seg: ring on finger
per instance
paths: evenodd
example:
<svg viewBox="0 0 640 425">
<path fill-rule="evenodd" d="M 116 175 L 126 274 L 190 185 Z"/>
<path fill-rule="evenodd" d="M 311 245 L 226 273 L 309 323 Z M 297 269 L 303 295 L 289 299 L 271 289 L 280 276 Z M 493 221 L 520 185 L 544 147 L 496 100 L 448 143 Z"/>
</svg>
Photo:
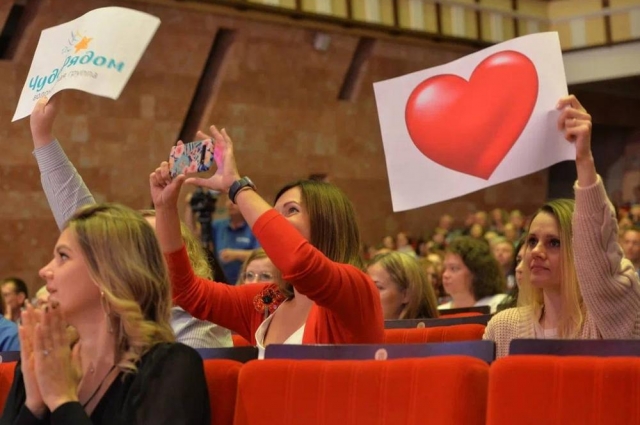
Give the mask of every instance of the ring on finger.
<svg viewBox="0 0 640 425">
<path fill-rule="evenodd" d="M 43 350 L 42 351 L 42 352 L 44 356 L 48 356 L 49 354 L 49 350 L 45 349 Z"/>
</svg>

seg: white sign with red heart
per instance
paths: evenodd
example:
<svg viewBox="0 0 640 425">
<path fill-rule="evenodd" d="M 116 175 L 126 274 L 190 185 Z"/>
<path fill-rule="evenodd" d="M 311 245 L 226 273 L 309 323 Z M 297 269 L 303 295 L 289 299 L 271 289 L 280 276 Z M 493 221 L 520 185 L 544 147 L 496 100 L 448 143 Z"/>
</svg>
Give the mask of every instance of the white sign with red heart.
<svg viewBox="0 0 640 425">
<path fill-rule="evenodd" d="M 491 47 L 444 65 L 373 84 L 374 88 L 391 190 L 394 211 L 402 211 L 447 200 L 538 171 L 558 162 L 575 158 L 575 150 L 563 137 L 555 125 L 559 113 L 555 108 L 557 101 L 568 93 L 558 33 L 542 33 L 518 38 Z"/>
</svg>

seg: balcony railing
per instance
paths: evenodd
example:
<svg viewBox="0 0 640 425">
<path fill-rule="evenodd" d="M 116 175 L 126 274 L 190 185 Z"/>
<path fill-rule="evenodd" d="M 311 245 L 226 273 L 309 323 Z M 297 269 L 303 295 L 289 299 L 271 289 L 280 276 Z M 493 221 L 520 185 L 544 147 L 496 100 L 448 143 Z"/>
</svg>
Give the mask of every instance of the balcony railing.
<svg viewBox="0 0 640 425">
<path fill-rule="evenodd" d="M 640 0 L 567 0 L 551 2 L 540 0 L 188 0 L 176 0 L 185 3 L 205 3 L 237 9 L 291 17 L 295 19 L 327 23 L 345 27 L 378 31 L 393 35 L 401 35 L 436 40 L 450 40 L 471 45 L 484 46 L 522 35 L 546 31 L 558 31 L 563 49 L 569 50 L 624 43 L 640 40 Z"/>
</svg>

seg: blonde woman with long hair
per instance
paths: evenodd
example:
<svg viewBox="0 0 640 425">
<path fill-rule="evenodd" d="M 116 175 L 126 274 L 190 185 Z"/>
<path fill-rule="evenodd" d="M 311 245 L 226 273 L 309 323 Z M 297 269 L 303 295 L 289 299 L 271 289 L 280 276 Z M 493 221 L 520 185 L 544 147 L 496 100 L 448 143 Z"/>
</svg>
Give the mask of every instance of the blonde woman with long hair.
<svg viewBox="0 0 640 425">
<path fill-rule="evenodd" d="M 558 107 L 561 111 L 557 124 L 567 140 L 575 144 L 577 177 L 575 188 L 575 200 L 560 200 L 548 202 L 534 216 L 526 236 L 523 262 L 524 276 L 518 299 L 518 307 L 506 310 L 496 315 L 488 324 L 484 337 L 497 343 L 497 356 L 507 355 L 510 341 L 517 338 L 558 339 L 634 339 L 640 337 L 640 286 L 633 265 L 623 255 L 617 240 L 617 222 L 613 207 L 608 199 L 602 180 L 596 171 L 591 150 L 591 117 L 573 95 L 559 100 Z"/>
<path fill-rule="evenodd" d="M 42 185 L 52 212 L 60 230 L 77 209 L 85 205 L 95 204 L 95 200 L 78 172 L 67 157 L 58 141 L 53 137 L 52 129 L 60 103 L 60 93 L 49 101 L 44 97 L 35 106 L 30 119 L 31 130 L 35 149 L 34 154 L 41 172 Z M 228 330 L 208 321 L 197 320 L 179 307 L 173 307 L 170 321 L 177 340 L 194 348 L 232 347 L 231 335 Z M 205 251 L 197 239 L 184 223 L 181 223 L 181 234 L 185 244 L 192 267 L 197 275 L 206 278 L 212 278 L 212 271 L 207 259 Z M 143 210 L 143 216 L 155 229 L 155 210 Z"/>
<path fill-rule="evenodd" d="M 39 271 L 49 293 L 48 306 L 40 311 L 28 306 L 20 326 L 21 362 L 16 368 L 15 377 L 0 424 L 50 423 L 65 424 L 209 424 L 210 416 L 207 387 L 201 358 L 192 348 L 176 343 L 170 325 L 171 294 L 168 272 L 153 229 L 139 213 L 119 205 L 94 204 L 78 211 L 64 228 L 54 249 L 53 259 Z M 77 330 L 78 340 L 72 347 L 66 331 L 68 324 Z"/>
<path fill-rule="evenodd" d="M 404 253 L 395 251 L 389 253 L 377 254 L 369 263 L 367 272 L 374 282 L 380 293 L 380 298 L 384 320 L 402 319 L 435 318 L 439 317 L 436 298 L 433 286 L 429 281 L 426 272 L 417 259 Z"/>
</svg>

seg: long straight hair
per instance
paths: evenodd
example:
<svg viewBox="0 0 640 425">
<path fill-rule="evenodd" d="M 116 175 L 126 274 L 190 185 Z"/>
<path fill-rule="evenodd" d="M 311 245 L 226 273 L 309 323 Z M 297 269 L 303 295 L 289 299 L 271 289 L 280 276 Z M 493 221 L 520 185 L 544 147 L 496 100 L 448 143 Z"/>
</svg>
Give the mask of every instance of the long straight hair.
<svg viewBox="0 0 640 425">
<path fill-rule="evenodd" d="M 561 253 L 560 264 L 562 281 L 560 283 L 562 304 L 558 329 L 558 337 L 570 339 L 578 337 L 584 322 L 584 305 L 575 268 L 572 238 L 572 219 L 575 203 L 572 199 L 559 199 L 548 202 L 544 205 L 534 214 L 533 219 L 540 213 L 548 214 L 555 218 L 559 231 L 559 236 L 561 247 Z M 530 284 L 530 275 L 529 264 L 524 263 L 523 281 L 518 298 L 518 306 L 531 306 L 536 315 L 540 314 L 544 306 L 543 290 Z M 527 244 L 528 234 L 525 240 L 525 251 L 530 249 Z"/>
<path fill-rule="evenodd" d="M 277 194 L 274 201 L 274 205 L 284 193 L 292 188 L 299 187 L 301 192 L 301 200 L 309 215 L 310 231 L 310 243 L 332 261 L 352 265 L 362 270 L 364 266 L 360 251 L 360 235 L 355 212 L 352 203 L 342 191 L 332 184 L 313 180 L 299 180 L 283 187 Z M 280 285 L 283 293 L 293 295 L 292 286 L 284 282 Z"/>
</svg>

